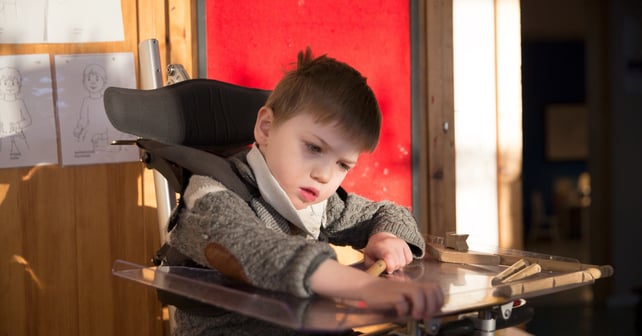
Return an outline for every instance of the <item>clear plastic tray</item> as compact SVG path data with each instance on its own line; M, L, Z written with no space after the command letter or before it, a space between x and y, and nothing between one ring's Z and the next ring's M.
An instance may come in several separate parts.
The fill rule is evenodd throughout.
M440 284L444 292L446 301L439 316L453 315L501 305L514 300L545 295L593 283L598 278L610 276L613 270L610 266L585 265L573 259L513 250L505 250L489 247L471 246L469 251L500 255L500 264L490 265L441 262L429 256L421 260L416 260L400 271L384 276L390 278L392 287L395 281L435 282ZM384 323L405 323L410 318L397 315L394 310L378 310L363 308L349 302L322 297L303 299L286 294L267 291L236 283L221 276L214 270L179 267L148 267L117 259L112 270L114 275L162 290L177 294L214 306L243 314L296 330L307 331L338 331ZM542 271L523 279L495 285L492 278L516 261L524 258L542 265ZM429 237L428 243L439 246L443 243L439 238ZM359 268L363 265L353 265Z

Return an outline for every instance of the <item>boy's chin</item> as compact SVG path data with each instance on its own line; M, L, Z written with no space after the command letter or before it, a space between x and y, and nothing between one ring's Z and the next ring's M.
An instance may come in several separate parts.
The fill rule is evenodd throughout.
M291 200L290 200L293 206L296 210L302 210L311 206L319 202L304 202L298 199L294 202Z
M293 203L293 207L297 210L302 210L313 204L308 204L300 202L296 202L298 203Z

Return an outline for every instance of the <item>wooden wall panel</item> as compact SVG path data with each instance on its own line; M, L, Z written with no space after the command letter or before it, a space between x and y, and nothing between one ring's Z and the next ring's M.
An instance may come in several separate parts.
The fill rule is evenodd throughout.
M19 218L24 230L22 255L31 265L32 273L26 284L28 296L27 321L34 319L38 334L46 330L55 330L63 334L78 334L78 307L77 303L79 295L77 280L78 269L77 260L75 219L73 208L74 188L72 169L63 170L55 166L46 166L27 171L28 176L23 175L17 189L20 211Z
M154 290L113 276L110 270L115 259L123 259L146 265L160 244L151 175L140 162L63 167L58 165L5 169L0 170L0 286L0 335L162 335L165 331L161 316L161 309ZM137 60L137 47L144 30L145 38L157 38L165 45L165 2L154 1L154 12L147 9L139 11L139 0L122 0L125 41L108 43L0 45L0 55L48 53L52 62L52 78L56 78L53 69L53 54L67 54L133 52ZM138 30L140 22L144 22L145 29Z
M111 221L111 211L119 212L125 210L120 204L115 204L108 198L97 204L95 195L109 195L109 184L115 182L119 184L132 182L127 180L113 181L109 178L112 172L117 174L120 164L113 167L100 164L90 171L78 168L73 177L73 185L87 185L92 187L79 189L70 197L73 201L76 227L75 236L77 253L76 257L77 265L77 280L79 297L77 305L79 310L78 320L79 326L79 334L97 334L101 329L107 334L112 334L111 322L113 318L113 309L114 303L111 299L112 285L108 266L112 260L112 252L110 248L110 240L119 238L110 236L111 225L118 224ZM92 317L93 313L104 317L103 321ZM91 287L106 289L101 291L90 291ZM125 193L115 199L129 198Z
M171 38L171 45L168 49L169 57L169 64L179 64L183 65L186 71L193 79L198 72L196 68L197 64L198 47L197 43L196 24L196 1L172 0L168 0L168 25L169 29L168 33Z
M160 58L161 64L168 64L168 51L167 43L168 39L167 30L167 23L168 19L167 14L167 0L163 1L155 0L138 0L138 40L139 42L151 39L156 39L158 42L160 53ZM165 82L166 80L166 74L163 70L163 76Z
M30 266L23 264L24 257L16 252L23 251L24 232L19 215L17 186L21 179L18 169L0 170L0 271L0 316L4 317L0 321L0 334L9 335L25 335L27 331L27 325L23 323L11 323L7 321L26 321L27 315L27 303L26 296L27 280L32 281L29 277Z
M453 43L452 0L434 0L426 2L426 102L426 137L424 145L426 150L427 160L427 170L423 170L421 174L427 174L428 184L428 198L429 220L428 233L444 237L446 232L456 231L455 190L454 98L453 81Z

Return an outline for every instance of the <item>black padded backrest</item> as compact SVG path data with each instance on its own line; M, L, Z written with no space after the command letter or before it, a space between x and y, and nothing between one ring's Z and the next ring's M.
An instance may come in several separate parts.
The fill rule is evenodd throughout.
M210 79L192 79L152 90L143 90L109 87L105 92L104 98L105 110L110 121L115 128L123 132L168 144L174 144L202 148L227 148L250 144L253 140L253 130L257 112L267 99L270 91L244 87Z

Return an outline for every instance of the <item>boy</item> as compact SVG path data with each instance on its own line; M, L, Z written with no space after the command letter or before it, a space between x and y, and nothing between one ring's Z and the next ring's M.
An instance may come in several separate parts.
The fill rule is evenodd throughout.
M257 190L256 196L248 203L210 177L193 175L183 195L184 207L178 214L178 221L169 238L170 245L199 264L219 271L226 276L258 287L305 297L315 294L363 301L370 307L395 308L400 315L409 315L417 319L426 319L439 310L443 302L443 295L437 285L397 282L372 276L355 268L339 264L331 247L326 242L363 249L367 266L380 258L386 262L388 272L392 272L423 256L425 245L412 214L404 208L389 202L372 202L354 194L348 194L339 187L349 170L355 166L361 152L373 151L378 141L381 124L381 114L373 93L360 73L346 64L324 56L313 59L309 49L298 54L298 67L284 76L258 113L254 131L255 143L250 150L230 158L239 176L250 187ZM176 313L177 335L249 334L292 334L296 332L227 311L213 316L201 316L178 309Z

